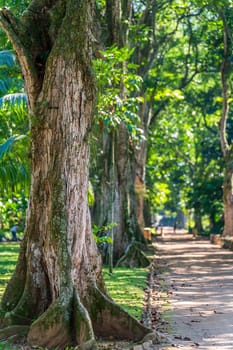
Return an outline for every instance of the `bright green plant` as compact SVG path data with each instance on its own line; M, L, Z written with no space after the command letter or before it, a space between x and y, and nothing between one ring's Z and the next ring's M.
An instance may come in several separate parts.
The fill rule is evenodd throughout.
M110 131L114 128L117 128L121 123L125 124L133 141L143 138L143 131L140 126L140 119L138 115L139 107L143 99L137 95L140 90L142 82L142 78L136 74L137 65L133 64L129 62L134 50L130 50L126 47L120 48L113 46L102 52L103 58L95 60L94 67L97 80L98 92L99 92L98 96L97 115L101 128L105 128ZM121 94L123 90L125 94Z
M19 232L23 231L25 220L26 210L28 203L27 197L23 191L19 192L13 193L12 192L10 196L9 193L2 197L0 197L0 232L1 236L5 236L10 239L10 228L15 225L19 225Z
M97 244L105 243L109 243L112 244L112 240L111 237L106 234L105 233L110 230L118 224L115 223L111 223L111 224L104 226L102 226L100 227L94 224L92 228L92 233L93 231L94 238Z
M5 190L12 192L19 190L28 188L29 182L29 175L28 150L29 146L28 127L27 105L26 96L23 90L23 83L14 53L9 50L0 51L0 196L2 195L4 189L4 195L6 194Z

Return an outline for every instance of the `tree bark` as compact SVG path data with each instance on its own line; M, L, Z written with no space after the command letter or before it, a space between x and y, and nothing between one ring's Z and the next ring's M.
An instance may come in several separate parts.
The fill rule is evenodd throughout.
M134 240L141 242L145 242L144 241L137 218L137 195L135 191L135 184L134 179L135 175L135 162L130 153L129 136L125 127L122 123L117 131L114 131L115 136L106 132L103 133L103 140L102 144L103 154L100 161L103 171L100 179L101 183L95 196L96 200L95 209L93 214L94 220L99 226L104 226L112 222L118 224L113 229L113 259L115 264L124 254L126 247ZM114 150L114 162L112 162L112 147ZM106 263L108 257L105 256Z
M225 237L228 236L233 236L233 171L232 167L233 155L231 148L226 152L225 161L225 170L223 187L223 191L224 213L224 229L223 234Z
M233 157L233 151L232 153L233 143L229 144L227 138L226 126L229 113L229 89L228 76L230 69L231 45L231 35L227 21L226 14L219 10L219 15L222 21L223 27L223 36L224 52L223 59L221 67L221 74L222 96L223 100L222 107L222 114L219 126L220 142L223 155L225 162L225 172L223 188L224 214L224 229L223 236L233 236L233 186L232 182L233 178L233 171L232 167Z
M202 221L202 217L200 209L196 207L195 209L194 207L194 221L195 225L194 227L196 231L197 234L200 234L203 230Z
M82 344L83 349L95 349L95 336L111 336L123 338L140 339L149 331L118 307L106 296L101 271L101 261L91 231L91 226L87 199L89 154L88 135L90 130L95 99L95 85L91 72L94 6L94 2L89 0L70 0L64 1L56 0L33 0L21 20L15 19L8 10L3 9L0 14L0 22L2 27L8 34L15 48L24 73L26 90L29 97L31 120L31 155L32 171L30 201L27 216L25 232L15 273L9 283L3 297L1 306L3 311L2 326L19 325L29 325L28 340L29 344L37 346L57 347L61 348L68 344Z

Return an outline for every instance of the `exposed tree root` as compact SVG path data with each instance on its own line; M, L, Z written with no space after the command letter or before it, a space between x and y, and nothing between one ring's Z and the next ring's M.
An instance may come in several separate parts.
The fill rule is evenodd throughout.
M71 317L72 296L70 292L65 298L63 295L54 302L50 306L42 315L33 322L30 328L28 335L28 341L29 345L36 346L45 346L51 348L59 346L61 348L72 343L72 338L70 329Z
M73 317L75 332L76 344L80 344L79 349L82 350L93 350L97 348L96 345L95 336L93 330L92 324L87 310L80 301L76 288L74 288L74 317Z
M56 348L54 347L62 348L66 345L77 344L79 345L78 349L83 350L94 350L96 347L96 342L90 318L87 310L81 303L75 287L73 293L62 293L62 296L49 307L31 326L28 335L28 344L35 346L45 346L49 348Z
M31 321L33 317L33 306L35 305L31 305L31 295L25 290L19 302L15 308L11 311L5 313L4 317L2 320L3 325L7 326L14 325L30 325Z
M60 297L41 315L29 326L12 326L4 328L0 332L0 340L10 340L14 341L16 335L22 337L27 335L28 344L32 346L42 346L42 347L63 349L66 345L78 345L77 349L82 350L93 350L97 349L95 337L112 337L118 339L124 339L137 341L142 339L146 335L152 331L145 327L100 291L95 285L89 288L87 297L84 301L86 308L81 302L75 287L73 291L69 289L62 293ZM6 319L12 313L7 312Z
M32 346L42 346L42 347L63 349L67 345L78 345L78 350L93 350L97 349L95 336L106 338L110 336L117 339L124 339L137 341L142 339L146 335L152 331L141 324L133 317L126 312L98 289L95 285L91 285L88 290L85 300L83 300L84 306L81 302L76 288L68 288L62 292L60 297L50 305L48 309L43 313L29 326L12 326L4 328L0 332L0 339L5 340L9 339L14 341L17 334L22 337L27 335L28 344ZM19 325L26 318L23 314L22 306L26 306L26 300L22 295L22 302L19 302L21 312L20 316L15 314L16 310L19 311L17 307L13 310L5 313L5 324L18 324L13 322L19 321ZM28 314L28 304L24 311Z
M150 261L143 252L138 246L139 245L135 242L131 242L133 243L130 243L126 250L124 255L119 259L116 265L117 266L121 266L133 268L131 267L146 267L150 265Z
M10 340L15 341L27 335L29 328L29 326L8 326L10 327L6 327L0 330L0 341Z
M141 324L135 318L130 315L119 306L114 303L114 302L95 287L93 290L92 301L93 299L94 303L88 305L89 313L92 320L92 324L94 329L94 332L97 337L107 337L111 336L117 339L123 339L132 340L136 341L141 339L147 334L151 332L150 329L145 327Z

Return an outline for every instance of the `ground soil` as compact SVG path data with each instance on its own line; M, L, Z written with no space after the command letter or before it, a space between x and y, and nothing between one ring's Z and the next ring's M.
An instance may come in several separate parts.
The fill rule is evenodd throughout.
M209 240L202 238L193 238L192 235L179 231L174 233L172 229L166 228L163 233L163 237L158 238L155 244L157 248L155 260L155 266L152 289L152 318L154 314L153 326L161 335L161 344L149 348L152 349L167 349L182 348L186 350L192 349L207 350L224 350L233 349L233 252L221 248L215 245L210 244Z

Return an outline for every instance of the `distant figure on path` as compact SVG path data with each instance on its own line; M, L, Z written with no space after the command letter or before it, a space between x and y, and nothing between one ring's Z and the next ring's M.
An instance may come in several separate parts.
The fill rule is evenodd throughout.
M176 232L176 222L174 222L173 231L175 234Z
M19 227L20 226L16 225L14 226L10 229L10 230L12 234L12 241L18 241L17 234L17 230L18 232Z

